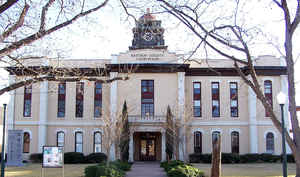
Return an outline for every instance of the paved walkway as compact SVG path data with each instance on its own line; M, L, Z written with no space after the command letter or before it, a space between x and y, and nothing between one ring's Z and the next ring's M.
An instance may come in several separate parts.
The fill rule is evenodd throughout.
M158 162L134 162L133 167L132 165L131 171L127 172L127 173L126 177L168 177L163 169L164 168L160 168L160 163Z

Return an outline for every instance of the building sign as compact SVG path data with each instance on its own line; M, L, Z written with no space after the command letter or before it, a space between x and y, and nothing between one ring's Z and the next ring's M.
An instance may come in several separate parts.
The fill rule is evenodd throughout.
M21 130L8 130L8 142L7 159L7 166L23 166L23 162L22 164L23 158L23 137L23 131Z
M63 147L45 146L43 148L43 162L42 167L45 168L62 168L63 166Z
M131 54L131 57L135 58L138 61L156 61L161 59L166 56L164 55L166 54L160 53L139 53L137 54Z

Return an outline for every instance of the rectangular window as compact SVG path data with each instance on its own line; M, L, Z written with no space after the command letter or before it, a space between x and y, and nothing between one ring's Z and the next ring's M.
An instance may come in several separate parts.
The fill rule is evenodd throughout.
M212 117L220 117L220 99L219 86L219 82L212 82L211 86L212 84Z
M23 115L25 117L31 117L31 112L32 96L32 85L28 85L30 86L25 86L24 89L24 100Z
M84 91L84 84L83 82L80 82L76 83L76 110L75 114L77 114L74 116L79 117L83 117L83 107Z
M231 117L238 117L238 87L237 82L230 82L230 103Z
M272 99L273 101L272 90L272 81L268 80L267 80L265 81L264 82L264 93L268 103L269 103L271 107L273 107L273 103ZM266 110L265 112L265 116L268 117L272 116L269 114L271 113Z
M65 106L66 90L66 83L59 83L58 86L58 108L57 117L65 117Z
M194 82L193 85L193 101L194 99L193 105L193 109L194 117L201 117L201 83L199 82Z
M83 152L83 133L81 132L76 132L75 135L75 152Z
M142 80L141 83L141 113L142 117L150 116L154 116L154 81L152 80Z
M94 117L101 117L102 113L102 84L98 82L95 82L94 97Z

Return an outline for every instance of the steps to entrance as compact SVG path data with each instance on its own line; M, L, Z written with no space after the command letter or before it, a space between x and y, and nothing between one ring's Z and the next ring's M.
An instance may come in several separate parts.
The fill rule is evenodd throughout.
M168 177L163 169L164 168L160 168L160 163L158 162L135 162L132 167L131 170L132 171L127 172L127 173L126 177Z

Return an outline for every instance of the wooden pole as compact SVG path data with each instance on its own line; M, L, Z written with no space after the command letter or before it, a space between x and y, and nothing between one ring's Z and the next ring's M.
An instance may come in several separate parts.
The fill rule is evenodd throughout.
M213 137L212 148L213 146L212 157L212 162L211 173L211 177L220 177L221 175L221 137L218 133L218 136Z

